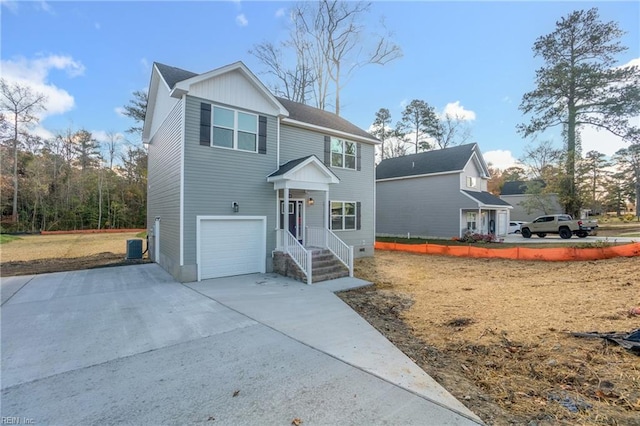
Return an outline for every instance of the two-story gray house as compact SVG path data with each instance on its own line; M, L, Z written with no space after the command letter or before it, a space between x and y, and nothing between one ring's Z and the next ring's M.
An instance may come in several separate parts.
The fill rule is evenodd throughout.
M353 257L373 255L375 206L374 148L378 141L373 136L337 115L274 96L243 63L237 62L202 74L195 73L157 63L153 64L143 138L148 145L148 223L150 257L182 282L235 275L297 269L296 276L310 283L313 274L334 277L313 260L314 249L322 248L353 274ZM324 256L321 260L325 266L330 263Z
M545 187L545 183L539 179L532 181L513 181L505 182L501 190L500 199L512 205L511 220L526 221L532 221L539 216L543 215L558 214L564 213L563 209L558 200L558 195L555 193L547 193L540 190ZM532 192L527 191L531 184L537 189Z
M489 178L489 171L477 144L474 143L394 158L386 159L379 163L376 170L376 233L382 236L407 236L445 238L460 237L468 231L476 233L506 236L508 229L509 213L512 206L487 191L487 182Z

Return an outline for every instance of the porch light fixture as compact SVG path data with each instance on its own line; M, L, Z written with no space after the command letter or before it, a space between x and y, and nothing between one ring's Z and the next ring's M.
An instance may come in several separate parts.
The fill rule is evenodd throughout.
M232 204L232 208L234 213L238 213L239 211L239 204L237 202L233 202Z
M314 205L314 200L313 198L309 198L308 203L309 207L310 206Z

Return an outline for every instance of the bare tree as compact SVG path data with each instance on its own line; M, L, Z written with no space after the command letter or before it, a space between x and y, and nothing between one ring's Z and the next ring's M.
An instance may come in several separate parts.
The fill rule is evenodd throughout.
M446 112L439 120L437 131L433 136L438 146L442 149L451 146L464 144L471 139L471 131L466 120L462 117L458 115L452 115Z
M316 2L299 2L292 8L289 40L280 46L286 48L297 58L292 72L281 66L282 50L266 43L258 45L250 52L260 60L267 68L269 73L275 75L285 87L300 88L295 93L300 100L300 89L306 95L308 86L312 88L315 106L321 109L327 109L330 93L329 87L333 86L336 114L340 115L341 103L340 93L354 71L359 68L372 64L383 65L402 56L401 48L392 42L383 21L379 27L385 34L365 34L365 26L361 23L364 16L370 12L371 3L359 2L347 2L335 0L320 0Z
M255 46L249 53L253 55L261 61L267 68L266 73L276 77L276 83L271 88L276 95L281 96L292 101L306 104L310 95L315 79L314 73L306 61L307 43L303 37L300 38L281 43L281 47L276 46L270 42L264 42ZM296 62L293 68L287 66L283 53L283 50L292 45L296 53Z
M522 157L518 161L527 166L535 179L544 179L546 171L548 170L550 166L557 166L562 157L562 150L553 147L552 142L548 140L540 141L537 146L528 145L524 148Z
M19 136L22 126L29 126L38 122L37 113L45 110L44 102L46 101L45 94L34 92L28 86L24 86L17 83L10 84L4 79L0 79L0 110L9 114L12 126L13 126L11 143L13 152L13 195L12 222L17 224L18 214L18 164Z
M106 135L107 136L107 140L105 144L107 151L109 163L109 169L113 169L113 161L115 157L116 159L119 142L123 139L122 135L112 131L108 131Z

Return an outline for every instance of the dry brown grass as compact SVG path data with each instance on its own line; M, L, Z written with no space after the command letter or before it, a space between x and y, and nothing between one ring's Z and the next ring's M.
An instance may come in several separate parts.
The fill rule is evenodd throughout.
M399 315L415 338L447 358L450 362L433 361L441 367L424 370L446 382L448 374L463 374L483 395L469 395L469 389L448 389L490 424L528 423L543 424L640 424L640 357L600 339L581 339L571 336L566 332L613 331L625 332L640 327L640 317L629 315L629 307L640 306L640 258L624 258L586 262L528 262L490 259L467 259L377 251L375 257L358 261L357 276L376 283L375 291L413 301ZM497 404L506 414L482 411L491 404ZM418 353L409 353L414 360L426 359ZM576 404L578 412L571 412L571 404ZM371 295L371 303L376 303L376 298Z
M31 235L20 236L20 239L0 245L0 262L29 261L43 259L78 258L107 252L115 254L126 254L126 241L130 239L136 239L136 233L97 233L89 234Z

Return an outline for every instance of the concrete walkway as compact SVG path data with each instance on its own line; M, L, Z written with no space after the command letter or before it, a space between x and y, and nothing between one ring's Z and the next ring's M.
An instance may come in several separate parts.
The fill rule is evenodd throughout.
M297 417L304 425L355 424L439 424L466 425L480 424L480 420L445 391L331 292L341 288L364 284L352 278L312 287L274 275L252 275L180 285L155 264L149 264L1 279L1 327L1 415L39 424L244 424L289 425Z

